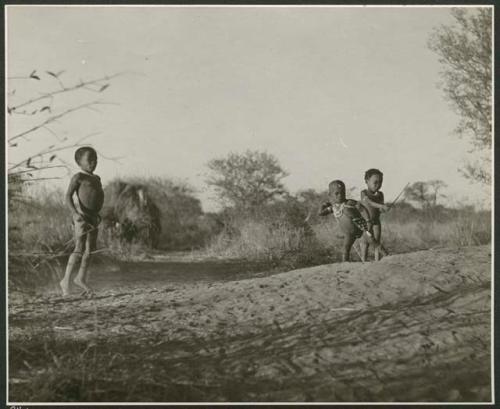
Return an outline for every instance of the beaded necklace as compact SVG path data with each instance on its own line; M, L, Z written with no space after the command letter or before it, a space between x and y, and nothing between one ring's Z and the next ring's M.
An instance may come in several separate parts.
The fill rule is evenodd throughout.
M345 206L345 201L344 203L338 204L332 204L332 208L333 214L335 218L339 218L343 215L343 211Z

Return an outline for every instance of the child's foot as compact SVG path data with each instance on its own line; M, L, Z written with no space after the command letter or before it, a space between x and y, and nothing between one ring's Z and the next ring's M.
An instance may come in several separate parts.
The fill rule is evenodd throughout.
M70 292L69 291L69 283L68 281L63 279L63 280L60 281L59 284L61 288L63 297L65 297L69 296Z
M76 286L83 290L83 292L91 292L91 290L82 280L76 279L73 282Z

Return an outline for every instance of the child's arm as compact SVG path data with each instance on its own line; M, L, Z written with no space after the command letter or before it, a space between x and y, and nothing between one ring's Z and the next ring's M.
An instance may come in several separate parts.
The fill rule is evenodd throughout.
M73 215L79 215L80 217L80 213L78 210L75 206L73 200L73 195L76 191L79 185L80 180L79 179L79 174L75 174L72 178L68 187L68 189L65 196L65 200L66 204L70 209L72 211Z
M323 203L320 210L318 214L319 216L323 216L333 213L332 205L330 202L326 202L324 203Z
M361 200L373 207L379 209L383 211L387 211L389 210L389 206L385 205L384 202L384 197L382 192L379 193L382 197L382 203L378 203L370 199L369 198L363 190L361 193Z

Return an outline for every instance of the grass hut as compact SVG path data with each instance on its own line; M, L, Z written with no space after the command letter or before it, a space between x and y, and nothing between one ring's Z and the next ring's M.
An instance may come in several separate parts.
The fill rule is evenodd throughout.
M113 240L117 240L121 243L134 244L146 247L155 248L158 246L161 232L161 216L159 208L154 202L149 194L146 186L141 184L131 183L119 180L115 180L108 184L105 189L105 201L102 213L104 226L109 239Z

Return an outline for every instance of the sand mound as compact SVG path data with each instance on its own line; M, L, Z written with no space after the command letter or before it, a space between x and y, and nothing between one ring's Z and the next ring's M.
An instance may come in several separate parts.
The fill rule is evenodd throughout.
M11 344L51 324L60 339L91 340L106 338L107 342L137 343L156 366L168 366L169 377L195 383L204 391L186 398L191 400L275 401L490 401L491 267L490 247L482 247L432 250L388 257L377 263L343 263L318 266L261 278L214 284L199 284L173 288L167 286L129 292L102 293L93 300L62 300L51 298L37 300L29 304L10 304L9 315ZM14 367L15 377L26 376ZM162 401L174 401L164 395L159 395Z

